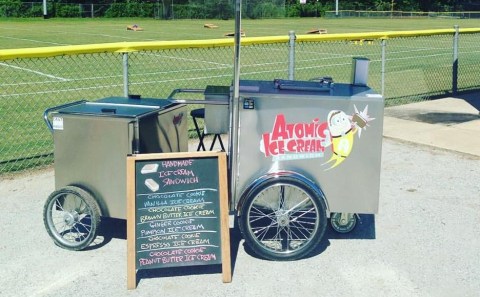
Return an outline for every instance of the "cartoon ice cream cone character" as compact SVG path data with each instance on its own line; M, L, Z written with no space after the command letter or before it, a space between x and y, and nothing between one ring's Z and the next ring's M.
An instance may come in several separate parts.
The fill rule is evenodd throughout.
M332 169L340 164L349 156L352 149L354 137L353 137L357 130L355 126L352 123L349 117L343 111L337 110L333 110L329 112L327 119L329 131L330 131L332 151L332 156L325 164L329 163L334 162L329 169Z
M353 116L347 116L344 111L334 110L330 111L327 117L327 122L331 138L332 154L331 158L324 164L335 162L327 169L332 169L342 163L350 154L352 150L354 139L354 134L358 133L359 137L361 136L361 132L368 126L368 122L375 119L368 116L368 106L361 112L358 111L356 106L354 105L355 112Z

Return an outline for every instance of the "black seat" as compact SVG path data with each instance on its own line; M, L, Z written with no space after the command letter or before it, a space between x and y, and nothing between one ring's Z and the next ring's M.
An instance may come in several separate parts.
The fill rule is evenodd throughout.
M198 108L200 109L195 109L190 112L190 114L192 117L199 140L199 145L198 143L197 151L203 150L204 151L206 150L204 144L205 131L204 127L201 132L198 124L197 119L204 119L205 117L205 108ZM213 139L209 150L212 151L217 139L219 140L220 145L222 149L222 151L226 151L225 150L220 134L215 134Z

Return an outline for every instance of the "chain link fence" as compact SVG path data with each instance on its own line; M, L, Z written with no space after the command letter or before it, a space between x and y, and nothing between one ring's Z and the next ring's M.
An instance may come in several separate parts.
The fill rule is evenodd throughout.
M391 10L387 11L365 10L341 10L337 11L325 11L324 16L329 18L336 17L340 17L381 18L426 18L424 17L433 18L460 18L465 19L476 18L480 18L480 11L454 11L452 12L448 11L444 12L434 11L403 11Z
M143 17L152 17L160 19L223 19L234 18L234 2L227 0L191 0L186 3L176 3L176 1L142 1L116 2L108 4L91 2L93 3L72 3L55 1L47 1L45 8L42 2L0 1L0 17L50 17L73 18L84 17L82 18ZM243 13L245 17L254 19L265 18L281 18L286 16L286 6L284 0L251 0L245 2Z
M51 164L53 160L53 139L43 120L43 113L47 108L78 100L93 100L110 96L124 96L128 94L137 94L143 97L167 98L174 89L185 88L205 89L207 85L231 85L233 80L234 49L233 40L187 41L160 43L129 43L92 46L61 47L26 50L0 50L0 174L32 167ZM328 34L320 36L300 35L292 40L287 36L283 37L247 38L242 39L241 58L241 79L271 80L277 78L284 79L309 80L330 75L336 82L351 82L352 57L365 57L370 59L369 86L386 97L386 105L397 105L455 93L480 89L480 29L456 33L453 29L427 33L421 31L375 34Z

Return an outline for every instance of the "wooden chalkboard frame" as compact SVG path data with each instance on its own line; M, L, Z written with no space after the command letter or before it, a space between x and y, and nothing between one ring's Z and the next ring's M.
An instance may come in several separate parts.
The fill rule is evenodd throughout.
M136 163L140 161L159 161L173 159L200 160L204 158L217 158L218 162L218 185L220 217L220 224L218 232L220 232L221 248L222 281L225 283L231 282L231 262L230 245L229 222L227 177L226 152L182 152L180 153L140 154L127 157L127 289L135 289L137 285L137 281L136 248L136 173Z

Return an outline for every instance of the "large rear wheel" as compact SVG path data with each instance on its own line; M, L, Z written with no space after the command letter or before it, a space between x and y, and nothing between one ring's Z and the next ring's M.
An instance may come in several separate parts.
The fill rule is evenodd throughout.
M321 197L305 183L296 178L284 176L262 182L250 191L243 205L239 219L239 225L247 245L258 255L266 259L283 261L300 259L310 254L322 239L327 223L325 205Z
M47 232L57 245L68 250L81 250L89 246L96 237L98 228L100 223L100 209L98 204L94 198L87 192L80 188L72 186L68 186L52 193L48 198L44 207L44 222Z

